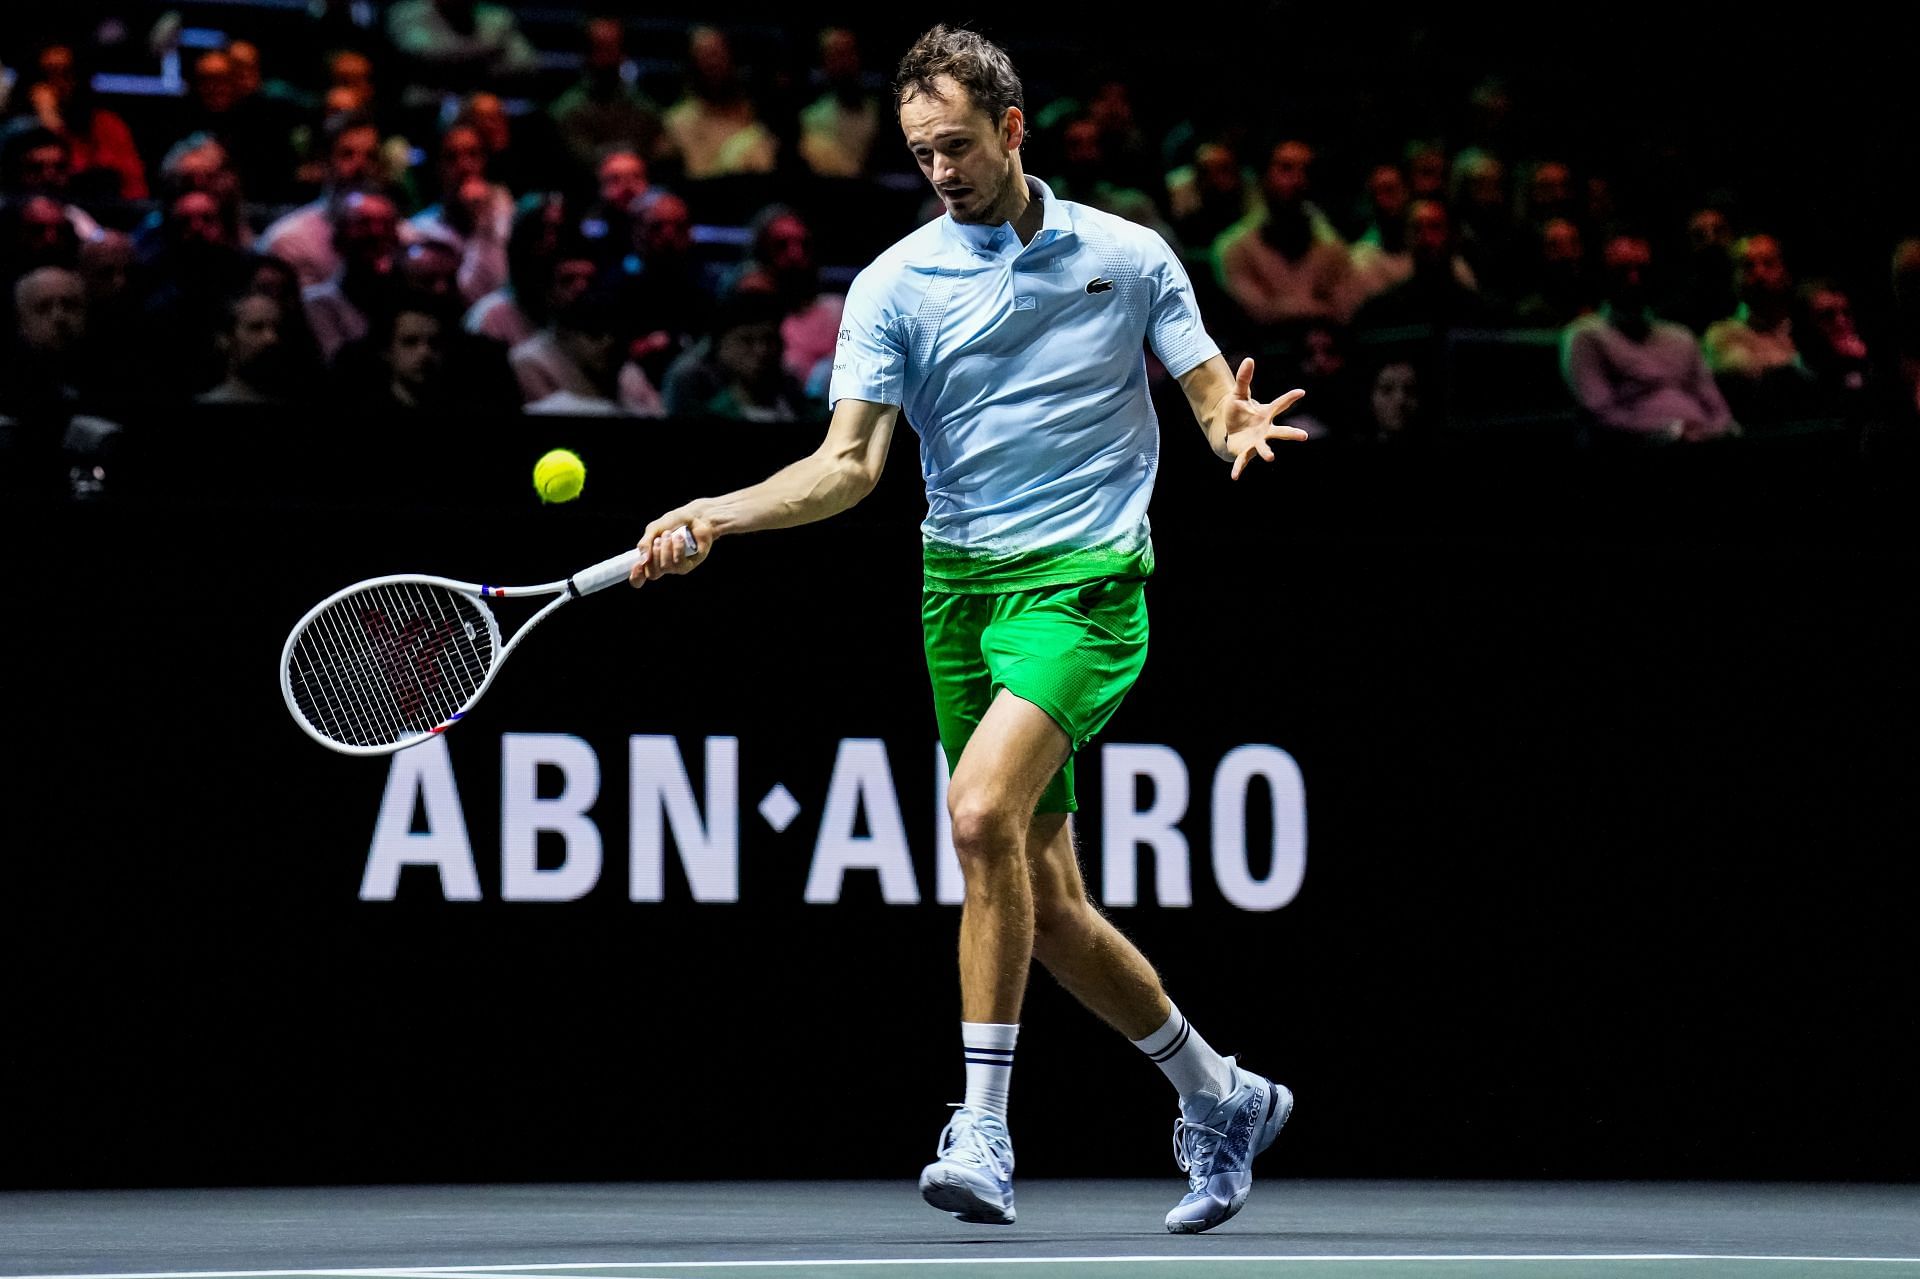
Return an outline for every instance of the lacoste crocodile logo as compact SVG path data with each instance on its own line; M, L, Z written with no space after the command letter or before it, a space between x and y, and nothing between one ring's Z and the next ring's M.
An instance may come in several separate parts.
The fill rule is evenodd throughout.
M1087 294L1096 294L1111 291L1115 286L1113 281L1101 277L1097 277L1086 285Z

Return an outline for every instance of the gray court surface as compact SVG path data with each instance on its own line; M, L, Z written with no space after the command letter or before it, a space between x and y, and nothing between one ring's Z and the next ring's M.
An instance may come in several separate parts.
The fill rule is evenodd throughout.
M414 1279L527 1275L561 1279L848 1279L973 1279L994 1274L1023 1279L1242 1279L1253 1276L1427 1279L1431 1276L1601 1276L1920 1276L1920 1187L1852 1185L1264 1181L1241 1216L1206 1236L1169 1237L1159 1223L1181 1187L1173 1181L1026 1181L1019 1186L1019 1224L1000 1228L964 1226L924 1206L907 1182L528 1185L0 1193L0 1279L30 1275L404 1275Z

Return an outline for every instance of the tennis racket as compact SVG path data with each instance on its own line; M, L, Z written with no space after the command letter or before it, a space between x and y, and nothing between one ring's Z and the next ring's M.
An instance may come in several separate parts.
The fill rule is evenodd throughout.
M387 755L428 740L461 720L489 688L507 657L536 626L569 601L625 581L644 554L636 549L600 562L561 581L518 587L489 586L430 576L396 575L368 579L329 596L299 620L282 649L280 680L283 696L296 724L324 746L351 755ZM498 622L484 600L554 595L503 644ZM678 529L689 555L700 553L690 528Z

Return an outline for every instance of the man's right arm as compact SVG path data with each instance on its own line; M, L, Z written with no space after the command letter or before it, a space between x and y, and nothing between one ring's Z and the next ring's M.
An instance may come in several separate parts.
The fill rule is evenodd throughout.
M796 526L828 518L855 505L873 490L883 469L899 406L845 398L837 402L825 439L816 450L755 485L716 497L697 499L652 521L638 545L647 558L629 574L632 586L672 573L686 573L705 560L715 540L733 534ZM698 550L689 555L681 537L667 536L683 525L691 531Z

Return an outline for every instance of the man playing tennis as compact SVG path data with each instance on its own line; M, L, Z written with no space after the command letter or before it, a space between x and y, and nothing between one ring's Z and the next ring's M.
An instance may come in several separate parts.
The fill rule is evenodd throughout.
M1271 441L1307 438L1275 421L1303 392L1262 403L1251 398L1252 360L1232 373L1202 325L1185 271L1154 231L1064 200L1022 172L1023 88L1006 53L976 33L937 26L906 53L896 78L896 108L906 142L947 212L895 244L856 278L846 305L831 384L832 420L820 449L755 486L666 512L647 527L633 585L695 568L724 536L818 521L853 506L875 487L900 413L918 430L929 511L923 524L925 644L941 738L952 773L947 802L966 888L958 942L966 1091L919 1183L926 1200L965 1221L1004 1224L1015 1219L1006 1097L1031 959L1158 1064L1180 1094L1175 1144L1190 1190L1165 1218L1170 1232L1203 1232L1237 1213L1251 1188L1251 1160L1277 1136L1293 1105L1289 1091L1217 1054L1171 1003L1150 963L1088 901L1071 837L1075 754L1109 720L1143 666L1149 636L1143 586L1154 565L1146 510L1157 469L1158 425L1149 399L1143 341L1179 381L1210 444L1236 480L1252 459L1272 460Z

